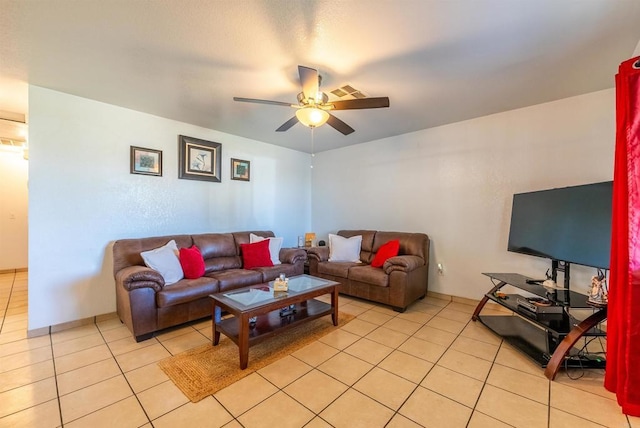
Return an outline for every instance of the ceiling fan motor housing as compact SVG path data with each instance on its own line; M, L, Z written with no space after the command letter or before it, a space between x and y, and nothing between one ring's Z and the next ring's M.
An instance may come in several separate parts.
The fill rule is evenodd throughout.
M326 108L325 104L329 103L328 102L328 97L326 93L322 92L318 92L318 95L321 95L321 100L315 99L311 99L305 98L304 92L300 92L297 96L298 102L301 106L314 105L318 106L320 108Z

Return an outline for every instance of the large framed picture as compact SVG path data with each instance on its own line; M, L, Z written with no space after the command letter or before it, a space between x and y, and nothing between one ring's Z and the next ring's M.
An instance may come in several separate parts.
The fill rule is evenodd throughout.
M139 174L157 176L162 176L162 151L133 146L130 146L130 174Z
M179 178L184 179L199 180L217 182L221 182L221 143L213 142L181 135L179 137Z
M250 161L231 158L231 179L234 180L246 181L250 181Z

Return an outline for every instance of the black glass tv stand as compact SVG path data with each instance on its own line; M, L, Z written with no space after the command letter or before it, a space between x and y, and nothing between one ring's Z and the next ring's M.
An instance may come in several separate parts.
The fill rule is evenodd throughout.
M579 353L574 346L579 339L586 336L606 336L605 332L596 326L606 319L606 308L595 308L587 303L587 296L567 289L549 290L537 283L533 283L531 278L515 273L482 273L498 283L486 293L475 309L472 320L481 322L513 346L521 351L545 368L545 376L552 381L561 367L605 368L605 358L591 358L586 356L570 357ZM506 284L551 301L557 313L534 313L523 308L518 302L523 296L516 294L505 294L500 291ZM497 315L479 315L486 304L490 300L510 310L513 314ZM570 315L570 308L594 309L594 313L582 321L576 319Z

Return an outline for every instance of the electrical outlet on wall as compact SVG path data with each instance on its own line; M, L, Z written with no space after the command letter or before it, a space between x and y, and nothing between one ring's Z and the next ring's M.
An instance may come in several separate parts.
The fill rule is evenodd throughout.
M439 275L444 275L444 268L443 263L438 263L437 266L437 270Z

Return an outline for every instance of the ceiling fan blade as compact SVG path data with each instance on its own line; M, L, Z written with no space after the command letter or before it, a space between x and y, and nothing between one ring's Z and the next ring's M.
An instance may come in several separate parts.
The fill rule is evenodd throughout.
M296 124L297 122L298 124L298 120L296 116L294 116L282 125L277 129L276 128L276 132L282 132L286 131Z
M353 132L356 131L344 122L336 117L330 114L329 115L329 119L328 117L327 124L328 124L335 129L340 132L344 135L348 135Z
M237 97L233 97L234 101L245 102L254 103L267 104L283 106L292 107L291 103L267 100L257 99L247 98Z
M318 71L314 69L302 66L298 66L299 72L300 82L302 87L302 91L306 99L316 99L319 90L319 86Z
M333 101L328 104L333 104L335 110L359 109L382 108L389 107L389 97L375 97L373 98L366 98L347 100Z

